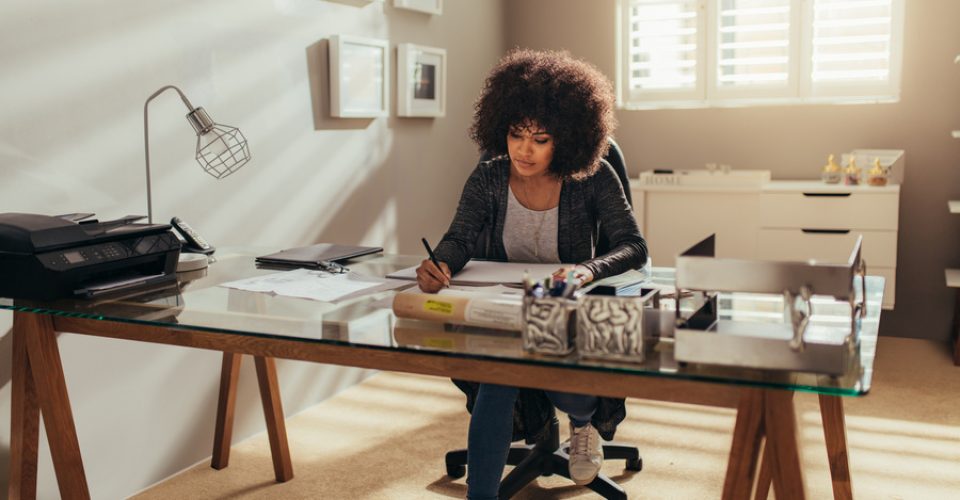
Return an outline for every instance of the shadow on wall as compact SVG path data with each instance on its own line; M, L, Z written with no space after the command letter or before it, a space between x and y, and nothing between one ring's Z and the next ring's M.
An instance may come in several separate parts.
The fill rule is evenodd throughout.
M342 118L332 117L330 109L329 58L329 39L324 39L306 48L307 70L310 88L314 126L315 130L347 130L366 129L372 122L373 118Z
M6 443L0 446L0 492L7 492L8 486L8 472L10 469L10 448ZM12 360L12 329L0 336L0 360ZM12 368L11 363L0 363L0 389L4 388L11 382L12 372Z
M391 188L394 184L389 177L390 169L382 162L379 167L362 176L362 180L341 203L336 204L336 213L327 220L334 221L350 220L350 224L337 224L315 229L315 242L325 238L348 242L358 242L363 239L368 229L381 218L390 201L394 198ZM315 130L362 130L370 126L374 119L370 118L342 118L332 117L330 113L329 54L329 39L324 39L306 48L307 65ZM382 143L376 142L368 153L371 158L386 158L386 152L376 150L383 147Z
M384 220L384 214L395 195L392 190L394 185L388 164L382 163L377 168L370 170L360 177L358 183L353 186L348 196L344 196L339 202L328 207L336 211L326 220L330 221L323 227L313 229L314 241L326 241L359 242L363 240L371 227ZM371 155L381 154L371 150ZM379 143L373 147L382 147Z

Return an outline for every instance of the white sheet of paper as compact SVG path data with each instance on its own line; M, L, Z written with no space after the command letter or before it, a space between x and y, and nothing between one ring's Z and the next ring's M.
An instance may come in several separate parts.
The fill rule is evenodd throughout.
M223 287L258 292L272 293L277 295L304 298L320 301L333 302L362 291L381 291L406 286L407 282L398 282L351 272L340 274L332 274L321 270L303 269L297 269L288 271L220 284Z
M471 260L451 280L451 285L486 285L509 284L521 285L524 273L528 272L530 278L535 280L544 278L551 275L555 271L571 264L561 264L521 263ZM416 280L416 266L388 274L386 278Z

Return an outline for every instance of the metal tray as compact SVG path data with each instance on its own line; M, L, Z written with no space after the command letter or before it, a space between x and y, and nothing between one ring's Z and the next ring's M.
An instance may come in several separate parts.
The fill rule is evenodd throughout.
M866 266L861 256L862 238L858 238L847 262L842 264L807 262L780 262L714 258L715 236L711 235L679 256L676 265L676 283L679 295L684 290L701 292L703 301L686 317L678 307L676 313L674 356L679 361L755 368L813 372L838 375L846 372L855 360L859 341L860 320L865 314L865 280ZM742 292L776 294L783 296L786 321L782 323L718 320L718 292ZM843 325L810 325L814 295L827 296L850 304L850 323ZM859 292L854 285L858 280L861 286Z

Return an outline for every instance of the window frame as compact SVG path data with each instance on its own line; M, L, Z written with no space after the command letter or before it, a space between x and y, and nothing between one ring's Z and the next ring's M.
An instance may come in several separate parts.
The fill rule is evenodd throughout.
M787 84L767 87L761 85L721 89L717 84L717 68L720 36L718 0L697 0L697 84L691 89L631 89L630 84L630 7L633 0L617 0L616 17L616 70L618 107L625 109L694 108L795 104L837 104L893 102L899 101L902 75L904 16L905 0L891 0L891 12L889 78L884 82L873 85L863 82L831 82L814 85L812 79L814 0L791 0L790 19L790 43Z

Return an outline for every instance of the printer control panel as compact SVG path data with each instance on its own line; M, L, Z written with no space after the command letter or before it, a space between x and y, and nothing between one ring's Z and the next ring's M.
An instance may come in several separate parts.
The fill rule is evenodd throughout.
M45 267L58 271L63 271L90 265L101 264L146 255L169 251L180 246L179 240L170 232L167 232L124 240L108 242L50 252L38 256Z

